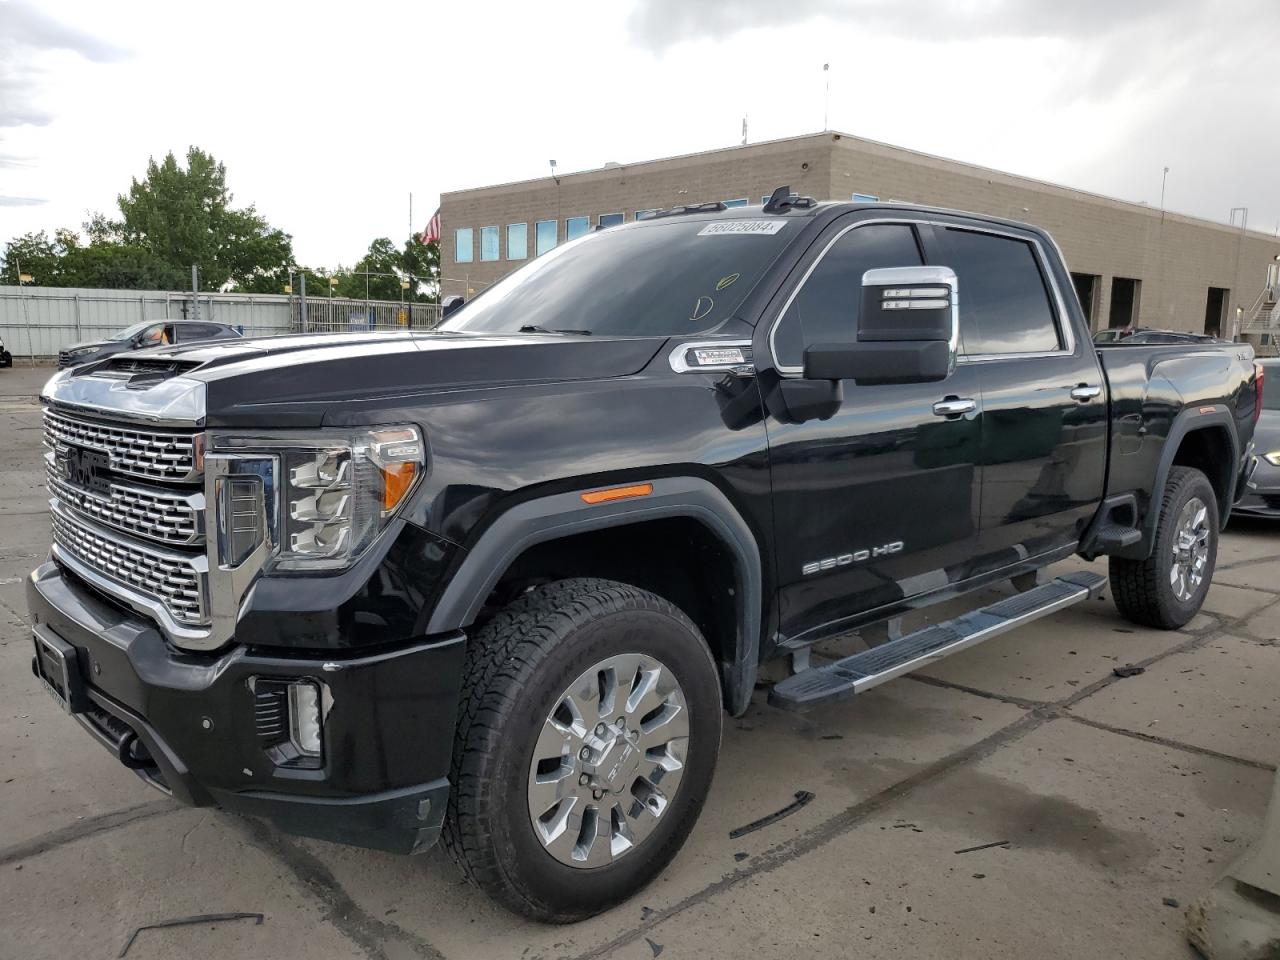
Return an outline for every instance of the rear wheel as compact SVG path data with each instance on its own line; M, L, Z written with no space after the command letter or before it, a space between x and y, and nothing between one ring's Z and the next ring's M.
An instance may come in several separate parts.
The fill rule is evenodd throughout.
M1109 562L1110 580L1115 603L1121 614L1134 623L1165 629L1176 629L1186 624L1199 610L1210 587L1215 566L1219 532L1219 516L1215 492L1207 477L1194 467L1175 466L1170 471L1163 497L1153 550L1146 560L1134 560L1112 557Z
M590 916L634 894L668 864L685 840L706 798L719 745L722 707L716 664L696 627L672 603L637 588L612 581L577 579L539 586L509 606L471 638L444 843L469 880L514 911L542 921L566 922Z

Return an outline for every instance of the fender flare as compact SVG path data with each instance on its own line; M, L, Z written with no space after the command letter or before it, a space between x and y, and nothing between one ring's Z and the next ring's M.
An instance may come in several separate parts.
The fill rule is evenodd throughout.
M1177 451L1188 434L1206 429L1221 429L1226 434L1231 452L1230 466L1220 511L1220 526L1226 526L1235 497L1235 491L1241 453L1234 419L1224 404L1211 404L1183 410L1174 418L1164 444L1157 468L1148 509L1142 524L1143 538L1137 548L1140 555L1137 559L1146 559L1154 548L1155 533L1159 518L1159 505Z
M759 546L749 526L727 497L709 481L694 477L671 477L652 480L653 492L642 498L595 505L585 504L580 495L586 488L524 501L498 516L466 554L437 601L425 628L428 635L469 628L506 570L530 546L576 534L668 517L688 517L699 521L728 548L734 560L736 635L732 655L722 663L722 679L728 711L736 717L748 707L758 670L763 602L763 580Z

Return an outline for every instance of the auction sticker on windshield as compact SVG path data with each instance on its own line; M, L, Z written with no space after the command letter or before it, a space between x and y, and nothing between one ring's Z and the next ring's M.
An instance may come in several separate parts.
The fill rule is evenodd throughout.
M698 236L719 235L773 235L780 231L786 224L786 220L728 220L710 223L699 231Z

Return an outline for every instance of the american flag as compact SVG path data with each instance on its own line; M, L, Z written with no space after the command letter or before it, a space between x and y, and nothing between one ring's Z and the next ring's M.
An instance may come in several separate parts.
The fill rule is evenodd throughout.
M437 210L430 219L425 229L422 233L419 238L423 244L427 244L440 241L441 235L441 225L440 210L438 207Z

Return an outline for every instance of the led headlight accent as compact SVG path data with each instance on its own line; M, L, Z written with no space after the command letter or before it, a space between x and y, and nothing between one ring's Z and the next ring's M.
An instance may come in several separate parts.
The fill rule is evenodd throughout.
M278 490L267 488L267 524L274 553L266 560L267 569L340 569L353 563L405 502L425 468L425 444L416 426L398 426L368 429L334 430L242 436L216 435L210 440L215 450L233 450L235 460L265 457L275 464L273 475L278 478ZM229 495L220 523L227 523L235 512L231 497L239 501L239 492ZM228 542L222 555L233 556L240 551Z
M283 449L286 477L283 518L285 529L277 564L282 568L342 567L353 561L407 497L424 466L424 444L415 427L393 427L352 434L310 447L296 446Z
M1264 459L1272 465L1280 467L1280 450L1277 450L1264 454Z

